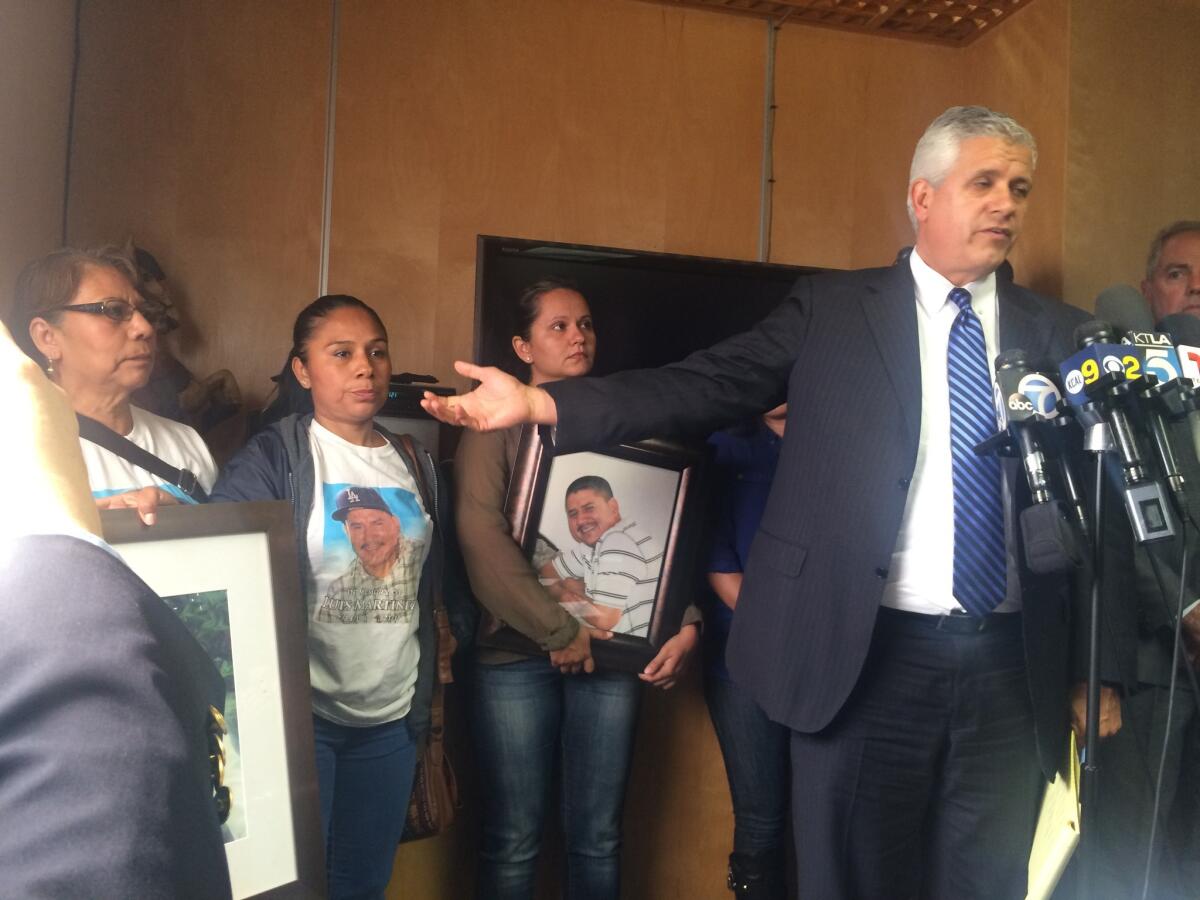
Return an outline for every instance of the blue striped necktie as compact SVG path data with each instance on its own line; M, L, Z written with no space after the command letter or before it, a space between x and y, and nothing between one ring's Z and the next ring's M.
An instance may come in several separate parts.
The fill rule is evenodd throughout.
M953 595L968 613L981 617L991 612L1005 597L1007 569L999 460L993 455L979 456L973 447L995 431L991 381L982 326L971 306L971 294L958 286L950 291L948 299L960 310L950 330L948 350L948 372L954 519Z

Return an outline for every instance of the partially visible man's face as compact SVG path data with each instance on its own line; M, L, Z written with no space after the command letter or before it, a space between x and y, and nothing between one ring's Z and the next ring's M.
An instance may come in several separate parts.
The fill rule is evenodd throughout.
M345 530L357 555L368 572L377 577L383 577L399 555L400 524L396 517L380 510L359 508L351 510L344 521Z
M956 162L938 187L921 178L910 184L910 194L918 224L916 248L924 262L959 287L985 277L1003 262L1020 233L1032 183L1032 153L1028 147L996 137L975 137L961 142Z
M591 547L597 543L605 532L620 520L618 503L615 498L606 498L600 493L594 490L585 488L566 495L566 508L568 525L571 536L577 541Z
M1200 317L1200 232L1182 232L1171 237L1164 243L1158 264L1152 277L1142 282L1142 292L1149 303L1156 323L1169 314L1186 313Z

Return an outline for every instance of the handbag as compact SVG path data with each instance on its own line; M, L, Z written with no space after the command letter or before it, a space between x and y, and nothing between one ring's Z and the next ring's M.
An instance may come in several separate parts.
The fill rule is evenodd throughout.
M104 448L176 487L198 503L206 502L208 498L194 473L187 469L176 468L103 424L80 413L76 413L80 436Z
M456 645L443 599L441 577L436 575L433 581L433 610L437 641L437 659L431 703L429 738L418 756L401 843L435 836L445 831L453 822L460 803L457 779L445 749L444 738L444 685L453 682L451 658ZM407 435L396 435L393 443L405 459L417 485L427 510L436 513L436 503L411 438ZM441 556L433 562L440 568ZM440 528L440 522L435 519L435 527Z
M439 835L453 823L460 801L456 776L444 746L444 683L453 680L451 675L443 679L443 656L445 671L449 672L449 652L443 652L442 646L448 647L453 640L444 608L438 608L435 613L439 635L438 677L433 689L429 739L418 758L401 843Z

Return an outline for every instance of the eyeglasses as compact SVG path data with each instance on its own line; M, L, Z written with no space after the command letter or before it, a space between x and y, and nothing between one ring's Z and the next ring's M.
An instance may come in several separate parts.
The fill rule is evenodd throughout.
M167 306L158 300L146 299L139 306L122 299L107 299L102 301L79 304L70 304L49 308L46 312L71 311L103 316L116 323L122 323L130 321L136 311L140 313L152 327L167 316Z

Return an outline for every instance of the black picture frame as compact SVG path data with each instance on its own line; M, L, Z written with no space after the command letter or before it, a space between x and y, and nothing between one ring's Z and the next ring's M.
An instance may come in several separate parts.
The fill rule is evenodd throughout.
M235 811L240 800L246 805L244 833L226 834L226 852L235 899L251 898L314 898L326 896L324 852L315 761L304 603L301 599L291 504L287 500L159 507L155 526L146 528L132 509L101 512L104 537L146 583L178 611L171 600L194 595L223 596L230 648L229 664L236 687L236 710L240 724L237 748L241 788L233 787Z
M684 612L695 594L697 552L703 538L704 525L702 484L708 456L703 444L657 439L571 454L555 454L549 428L526 426L523 430L505 502L505 514L512 527L512 536L532 562L548 515L563 518L560 530L566 530L565 515L549 491L552 482L561 487L579 473L593 474L593 470L626 473L612 481L613 495L619 502L624 494L627 509L636 500L656 523L651 540L661 540L662 561L654 588L654 598L646 636L615 632L610 639L591 643L593 657L600 668L639 673L667 640L678 632ZM483 645L534 656L546 655L535 642L485 612L477 639Z

